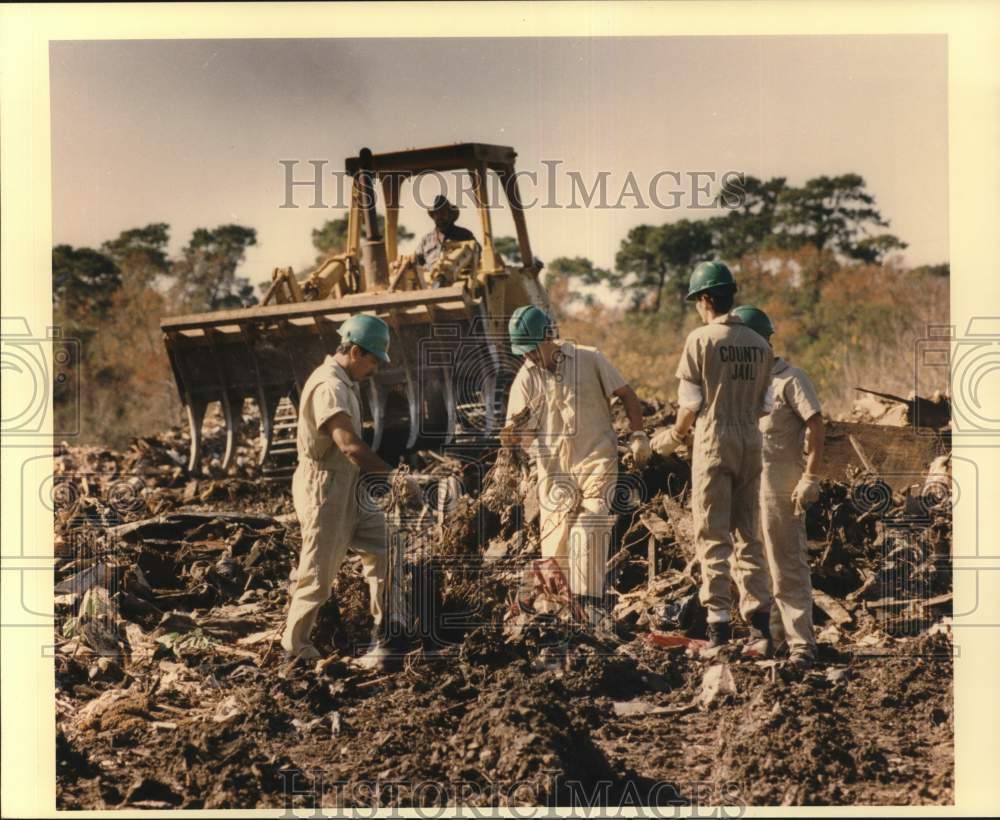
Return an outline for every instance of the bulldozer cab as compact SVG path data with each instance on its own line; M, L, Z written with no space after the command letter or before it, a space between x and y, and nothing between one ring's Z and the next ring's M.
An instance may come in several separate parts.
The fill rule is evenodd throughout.
M260 306L166 318L160 324L190 429L189 471L198 470L204 417L210 402L219 401L227 434L222 466L226 470L234 459L237 428L246 399L256 403L260 419L259 463L267 471L285 475L294 464L294 435L299 393L308 375L339 345L338 326L347 318L360 312L379 316L390 325L392 362L364 385L366 438L371 446L389 460L408 450L492 436L503 414L506 386L520 362L510 356L505 326L512 311L527 303L547 308L547 298L539 280L539 265L533 256L514 169L515 152L511 147L469 143L373 155L367 148L344 163L352 182L346 249L325 258L302 278L288 268L277 268ZM412 255L399 255L396 239L402 191L422 173L467 172L481 234L481 252L473 242L447 243L433 265L420 265ZM510 265L495 251L488 182L496 181L511 211L522 265ZM384 208L384 232L379 228L378 203Z

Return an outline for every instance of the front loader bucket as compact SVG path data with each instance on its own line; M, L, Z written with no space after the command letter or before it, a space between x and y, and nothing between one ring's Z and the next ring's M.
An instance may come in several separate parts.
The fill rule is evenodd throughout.
M234 460L237 428L244 399L252 399L260 411L260 463L262 467L272 454L278 404L285 397L297 408L301 389L309 375L339 344L338 326L350 316L360 313L377 315L391 325L390 365L382 365L375 377L362 386L368 444L384 455L393 454L424 444L449 444L459 420L459 397L454 386L457 361L475 349L483 362L497 362L496 352L477 328L482 328L481 306L471 298L463 284L431 290L353 294L334 300L280 304L168 318L161 322L170 361L189 423L191 440L188 469L194 472L199 468L203 421L208 403L220 401L226 429L226 445L221 467L227 470ZM495 417L495 396L480 393L486 416ZM479 370L488 391L497 383L494 374L486 364ZM463 384L461 401L468 405L470 390Z

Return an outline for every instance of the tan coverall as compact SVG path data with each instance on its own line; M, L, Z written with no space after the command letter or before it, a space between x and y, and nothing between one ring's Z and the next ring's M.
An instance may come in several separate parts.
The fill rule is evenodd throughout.
M804 517L795 516L791 495L804 470L805 421L822 410L814 386L804 372L776 357L773 369L774 409L759 422L763 437L763 466L760 503L763 537L769 566L776 612L772 612L772 634L777 639L783 633L790 652L815 653L815 639L813 634L811 581L808 560Z
M527 406L532 410L523 430L536 432L529 451L535 455L538 477L542 558L555 558L568 576L570 591L576 595L603 597L605 589L606 562L611 530L610 504L617 478L618 466L617 438L612 425L610 396L626 384L620 372L595 348L559 340L554 373L526 359L512 383L508 404L507 423Z
M359 469L336 445L331 436L321 428L331 418L341 412L348 414L356 435L362 436L362 407L359 387L331 355L306 380L300 399L297 432L298 465L293 477L292 492L294 507L301 526L302 546L298 565L292 576L290 590L291 602L281 643L286 652L297 653L310 644L310 635L320 608L329 598L332 585L349 548L361 553L364 576L369 583L371 612L377 632L383 621L383 598L388 556L386 526L383 512L374 506L362 509L358 491Z
M735 563L741 595L740 612L748 622L756 611L769 609L771 601L767 566L757 524L761 467L761 434L757 423L763 409L774 357L766 341L729 312L690 332L675 376L700 386L703 399L696 421L692 462L692 504L697 550L702 576L700 602L707 608L709 622L730 621L731 594L729 561L733 553L733 533L737 534Z

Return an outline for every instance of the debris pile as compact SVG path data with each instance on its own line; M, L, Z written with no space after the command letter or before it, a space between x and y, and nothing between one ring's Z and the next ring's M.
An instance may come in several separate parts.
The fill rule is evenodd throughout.
M624 461L608 568L620 638L601 640L578 628L565 589L538 581L538 514L531 463L509 451L485 451L476 458L426 452L412 468L427 488L422 508L391 522L408 540L409 576L423 636L392 675L363 672L350 662L369 638L367 589L357 559L348 559L317 625L316 643L325 657L314 664L289 663L278 644L299 537L287 487L258 480L249 462L227 477L211 473L212 439L204 447L208 478L193 478L181 464L187 443L176 432L140 439L125 453L62 446L56 454L56 644L58 808L62 809L356 807L580 805L587 804L727 804L946 803L952 801L951 508L947 458L933 464L926 479L901 486L863 469L826 482L807 522L822 666L794 674L780 660L746 661L728 653L704 653L704 614L697 600L699 577L689 503L690 466L680 458L658 458L641 474L628 461L621 413L615 408ZM670 405L646 405L648 427L670 423Z
M922 397L911 391L908 397L903 397L860 388L854 388L862 394L853 403L848 421L891 426L916 426L933 429L939 429L949 425L951 416L950 397L936 390L929 398Z

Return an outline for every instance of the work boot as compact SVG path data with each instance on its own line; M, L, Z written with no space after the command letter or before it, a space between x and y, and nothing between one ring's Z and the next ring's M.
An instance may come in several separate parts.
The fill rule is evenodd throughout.
M803 648L795 648L791 653L786 665L791 669L802 671L810 668L815 665L816 661L815 655L811 650Z
M411 648L409 640L404 635L396 634L388 638L380 637L374 640L369 651L353 662L363 670L385 672L395 667L401 662L402 658Z
M751 617L751 627L748 640L742 651L743 657L768 658L773 654L773 647L770 628L770 609L756 611Z
M681 599L676 623L687 637L699 637L705 634L707 613L706 609L700 602L699 593L695 591Z
M776 658L789 658L789 649L787 643L783 640L777 641L772 638L772 653L771 657Z
M731 622L725 621L708 623L709 648L715 648L727 644L731 640L732 634Z
M770 626L770 632L772 644L772 655L775 656L782 653L787 656L788 650L786 635L782 621L779 608L776 603L772 603L771 609Z

